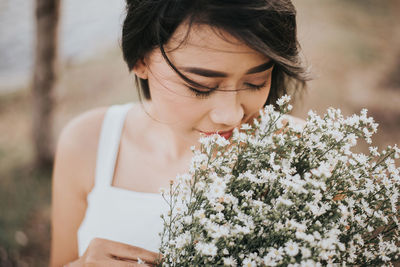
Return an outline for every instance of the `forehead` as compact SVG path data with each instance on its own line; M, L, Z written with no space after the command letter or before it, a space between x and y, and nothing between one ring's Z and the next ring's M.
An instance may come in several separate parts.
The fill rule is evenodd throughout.
M251 67L268 61L267 57L251 48L234 37L225 31L208 25L200 24L194 24L189 28L188 23L182 23L177 29L164 48L169 58L175 63L181 65L199 65L206 64L220 70L226 69L226 67L241 66L244 68Z
M188 23L182 23L177 29L172 36L166 46L172 49L180 47L184 48L188 48L193 47L198 49L216 51L224 52L229 53L255 53L257 52L250 48L238 40L227 32L221 29L213 27L209 25L203 24L194 24L189 28Z

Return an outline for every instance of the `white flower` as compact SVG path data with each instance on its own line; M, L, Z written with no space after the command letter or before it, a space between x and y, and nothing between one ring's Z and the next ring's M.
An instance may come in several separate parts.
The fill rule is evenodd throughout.
M358 162L359 163L363 165L367 164L368 160L368 157L364 154L354 154L353 156Z
M390 260L390 258L386 255L386 251L383 250L379 252L379 255L380 259L384 261L385 262L391 261Z
M297 232L305 232L307 228L308 227L304 224L303 224L297 222L293 219L289 221L288 220L287 225L290 227L296 229Z
M330 164L326 162L322 162L317 169L310 170L312 171L310 172L318 177L324 176L328 178L332 175L331 170L330 171L331 167Z
M283 96L276 101L277 105L282 106L290 102L291 98L289 95L285 95Z
M217 203L215 206L215 210L219 212L223 211L224 210L224 206L220 203Z
M223 257L224 265L225 266L230 266L235 267L237 266L237 262L236 259L234 259L231 255L230 257L224 258Z
M194 153L196 154L192 157L191 161L192 161L191 163L194 168L198 167L196 166L200 166L205 163L206 163L208 159L207 155L198 153Z
M223 137L219 135L217 135L217 139L216 142L220 147L224 147L230 144L229 140L228 140Z
M214 223L210 223L207 228L208 231L211 232L211 237L215 238L216 239L221 237L225 237L229 235L229 227L223 225L219 225Z
M345 251L346 248L344 244L340 242L337 242L337 245L340 251Z
M325 207L323 206L318 206L318 204L311 203L307 203L306 205L315 216L319 216L325 213L326 211Z
M246 133L241 132L237 132L236 136L235 134L234 134L232 138L234 140L232 141L242 142L246 142L248 139L249 138L247 134L246 136ZM235 133L235 131L233 132Z
M177 248L181 248L186 245L186 244L190 242L191 237L190 236L190 232L186 232L182 234L176 237L178 238L175 239L175 243Z
M352 133L353 134L349 134L347 137L347 141L350 146L355 146L357 143L357 137L356 135Z
M282 204L282 205L291 206L293 205L293 202L289 199L284 198L280 196L276 201L277 203L277 205Z
M202 209L198 210L197 209L194 213L194 217L196 217L200 219L201 221L201 219L205 219L205 211Z
M241 266L246 267L255 267L257 266L255 261L252 260L248 258L245 258L243 261L243 265Z
M344 135L341 131L336 130L332 130L334 131L331 131L331 134L334 139L338 142L342 139Z
M375 147L371 147L373 146L369 147L369 150L372 156L378 156L381 154L376 150L379 148Z
M302 258L306 259L307 258L311 257L311 250L309 248L303 247L301 249Z
M236 225L235 225L233 230L232 228L232 234L246 234L250 233L250 229L249 226L246 226Z
M264 265L267 266L276 266L277 264L277 262L271 258L269 254L263 258Z
M310 243L313 243L315 239L313 235L307 234L303 232L297 231L296 231L295 235L297 239L305 240L306 241Z
M282 247L281 247L277 249L275 248L270 248L268 253L267 256L276 261L279 261L283 259L284 251Z
M241 125L240 129L245 130L249 130L253 128L247 123L245 123Z
M321 264L313 261L314 260L309 259L305 261L301 261L300 264L301 267L316 267L321 266Z
M226 183L225 182L222 178L215 176L213 180L213 183L210 185L209 192L206 194L208 198L212 201L223 196L225 192L226 187Z
M200 242L198 243L197 243L195 247L198 252L204 255L211 256L215 256L217 253L218 248L217 248L215 244L211 243L206 243Z
M400 168L396 167L395 158L400 156L400 149L388 146L381 156L376 147L370 147L370 154L355 153L350 149L357 144L357 138L362 137L368 142L378 126L362 111L360 116L343 117L340 110L331 108L322 118L311 111L303 129L293 129L291 116L285 115L291 107L288 103L291 98L286 96L279 99L279 112L275 111L272 105L266 106L252 125L243 124L240 129L235 128L230 142L217 135L201 139L202 147L198 150L192 149L194 154L188 175L180 175L172 189L163 195L172 209L167 218L163 217L166 227L162 242L170 246L163 249L169 266L189 264L188 259L199 253L197 266L214 266L223 264L227 266L261 266L321 266L323 260L327 266L333 266L340 261L340 266L354 265L357 261L369 265L371 260L394 261L394 255L399 253L400 225L397 217L400 180ZM364 235L390 223L396 224L393 232L385 233L386 237L373 242ZM255 253L248 253L248 243L239 240L249 240L251 246L259 244ZM283 126L286 119L288 124L284 131L278 128ZM193 250L189 244L195 244Z
M278 222L274 224L274 227L276 231L278 231L282 230L285 226L286 225L283 225L279 220ZM270 222L269 221L265 221L264 224L269 225Z
M192 217L190 216L186 216L181 219L187 224L191 224L192 222Z
M346 218L350 216L350 213L347 206L342 204L339 204L338 208L339 208L342 214L343 218Z
M325 239L322 239L319 243L320 247L325 250L330 250L334 249L334 245L335 241L336 240L329 238Z
M315 231L313 233L314 238L318 240L321 240L321 236L319 232Z
M298 244L296 242L290 241L285 244L285 249L286 253L290 256L296 256L298 254L299 250Z
M367 259L373 259L375 256L371 251L365 250L363 254Z
M400 193L397 191L396 191L390 196L390 200L392 211L395 215L398 210L397 204L399 197Z
M308 191L303 188L303 186L305 183L306 182L301 179L300 180L300 175L296 174L295 176L290 176L292 175L288 174L286 175L286 179L282 179L281 182L284 185L292 190L296 193L305 193L305 195Z

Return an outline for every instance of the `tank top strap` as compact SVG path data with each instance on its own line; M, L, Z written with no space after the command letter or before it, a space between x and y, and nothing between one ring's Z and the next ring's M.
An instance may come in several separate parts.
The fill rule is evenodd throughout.
M119 148L120 141L121 135L125 120L128 110L132 107L133 103L127 103L129 104L114 105L108 108L105 115L102 125L99 141L97 153L96 169L95 174L95 187L107 187L111 186L114 174L114 170Z

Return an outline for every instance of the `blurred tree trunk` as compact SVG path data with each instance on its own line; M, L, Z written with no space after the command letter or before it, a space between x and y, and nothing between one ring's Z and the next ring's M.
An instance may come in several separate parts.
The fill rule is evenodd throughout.
M54 151L52 131L52 120L54 101L54 88L56 83L57 61L57 48L59 12L60 6L60 0L36 0L36 8L35 12L36 22L36 40L32 95L33 105L33 137L35 152L35 166L39 168L44 168L51 167L53 163L53 157Z

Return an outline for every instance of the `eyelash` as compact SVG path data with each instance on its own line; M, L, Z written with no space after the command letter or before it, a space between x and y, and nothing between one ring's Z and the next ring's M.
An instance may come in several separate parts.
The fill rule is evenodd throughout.
M210 89L212 90L206 91L201 91L195 88L187 86L189 89L195 93L196 97L201 98L206 98L211 95L211 93L215 90L219 88L217 87ZM263 84L259 85L249 84L251 83L246 83L247 86L251 87L251 90L257 91L265 87L266 83L265 81Z

